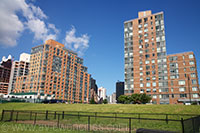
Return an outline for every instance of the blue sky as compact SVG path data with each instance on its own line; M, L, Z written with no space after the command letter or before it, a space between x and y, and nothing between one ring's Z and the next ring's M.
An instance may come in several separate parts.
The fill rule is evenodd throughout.
M88 67L88 71L97 81L98 87L102 86L107 89L107 94L109 95L115 91L115 84L117 80L124 81L124 55L123 32L123 22L132 19L137 18L138 11L150 10L154 13L162 11L164 12L164 17L166 37L166 45L168 54L178 53L188 51L193 51L197 59L198 73L200 75L200 44L199 46L200 30L200 0L168 0L164 1L156 0L149 1L149 0L138 1L130 0L39 0L25 1L21 0L20 2L13 0L3 0L0 4L0 50L1 48L0 57L11 54L15 59L19 59L19 54L23 52L29 53L32 47L43 43L44 40L51 37L62 43L65 43L67 47L77 51L84 59L84 65ZM78 48L71 47L71 44L75 44L76 43ZM66 36L71 39L66 40Z

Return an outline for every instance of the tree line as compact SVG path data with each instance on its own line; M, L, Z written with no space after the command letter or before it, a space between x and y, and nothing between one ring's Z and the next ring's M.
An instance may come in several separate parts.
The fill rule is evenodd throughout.
M152 96L147 95L144 93L142 94L138 94L126 95L122 95L118 97L117 101L118 103L127 104L144 104L149 103L152 98L150 97Z

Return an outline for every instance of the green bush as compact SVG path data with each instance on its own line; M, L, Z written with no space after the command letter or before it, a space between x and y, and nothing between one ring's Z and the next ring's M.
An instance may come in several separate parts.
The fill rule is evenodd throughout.
M118 101L119 103L128 104L145 104L149 102L150 102L150 101L152 98L144 93L145 94L132 94L131 96L123 95L122 95L118 97Z

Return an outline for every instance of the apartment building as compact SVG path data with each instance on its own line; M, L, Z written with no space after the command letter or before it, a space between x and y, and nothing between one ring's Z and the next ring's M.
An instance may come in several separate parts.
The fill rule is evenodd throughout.
M165 97L169 97L170 103L172 103L176 104L177 102L180 103L185 103L198 102L200 101L199 96L199 88L197 71L196 62L195 56L193 52L183 52L185 53L181 53L170 55L167 56L168 76L168 85L169 89L167 90L168 89L164 90L170 94L166 94Z
M172 94L168 93L172 90L169 91L171 80L170 76L171 72L169 68L169 63L168 56L171 60L171 56L177 56L175 55L171 55L167 56L166 49L165 33L164 20L164 16L163 12L152 14L150 10L148 11L138 12L138 18L124 22L124 45L125 67L125 88L124 92L126 95L130 95L134 93L146 93L152 96L152 102L155 104L171 104L184 103L178 98L172 98ZM183 92L176 92L178 96ZM196 75L196 82L198 78ZM198 85L197 86L197 90L199 90ZM181 85L175 87L181 87ZM194 62L196 62L195 59L194 57ZM196 66L194 65L194 66L196 70ZM196 96L197 100L199 98ZM189 74L189 68L188 71Z
M12 92L14 90L15 86L16 78L22 76L28 75L29 66L30 58L30 54L25 53L21 53L23 54L20 54L20 58L19 61L15 60L17 61L13 61L11 71L10 77L8 90L8 94Z
M83 66L83 59L77 56L77 53L74 52L65 48L63 44L60 43L53 40L47 40L44 44L32 48L31 51L30 61L29 74L26 76L21 76L17 78L15 86L15 93L24 92L34 92L48 94L52 95L55 99L59 99L66 100L69 102L74 103L83 102L88 103L90 96L90 81L91 75L87 73L87 67Z
M10 75L12 63L12 58L9 54L8 58L3 57L1 62L0 63L0 94L8 94L8 88Z

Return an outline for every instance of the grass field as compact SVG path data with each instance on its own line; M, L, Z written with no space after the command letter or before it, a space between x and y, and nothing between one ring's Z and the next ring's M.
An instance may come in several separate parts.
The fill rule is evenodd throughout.
M103 104L99 105L85 104L45 104L27 103L6 103L4 104L0 104L0 111L1 113L3 109L10 110L44 110L63 111L77 111L96 112L112 112L131 113L160 113L179 114L200 114L200 106L192 105L188 106L182 105L142 105L122 104Z
M102 105L80 104L44 104L22 103L3 103L5 104L0 104L0 111L1 113L3 109L6 110L36 110L63 111L73 111L96 112L107 112L130 113L154 113L175 114L200 114L200 106L190 105L192 106L176 105L137 105L109 104ZM43 126L35 125L37 126L27 126L28 124L19 123L11 122L4 122L0 123L0 131L5 128L1 128L6 125L7 132L14 132L12 131L19 132L21 130L25 130L22 132L37 132L42 129L42 132L77 132L73 130L71 131L64 129L61 130L55 127L55 128ZM143 128L157 129L173 131L181 131L181 127L180 122L170 122L167 125L165 121L153 121L141 120L139 123L138 120L132 120L132 122L134 129ZM123 130L124 127L128 127L128 120L126 119L120 119L114 120L116 119L98 118L97 120L93 118L90 119L91 123L94 124L93 128L97 128L98 125L107 126L109 129L108 125L120 125ZM82 126L87 126L87 118L81 117L79 120L76 115L76 117L72 117L64 118L66 119L60 121L60 124L79 124ZM54 115L50 116L49 114L49 118L50 118L52 123L56 124L56 118L54 121L53 116ZM42 114L39 118L41 123L44 122L44 114L42 117ZM25 117L29 118L29 115L22 115L18 117ZM175 118L171 115L171 119L180 119L179 117ZM164 119L160 117L164 117L159 115L155 117L157 118ZM20 128L14 128L13 130L13 127L22 127ZM144 118L148 118L148 116L144 116ZM119 116L126 117L122 115L121 115ZM133 117L138 117L136 116L130 116ZM19 130L19 131L15 131L16 129ZM87 131L82 131L85 132Z

